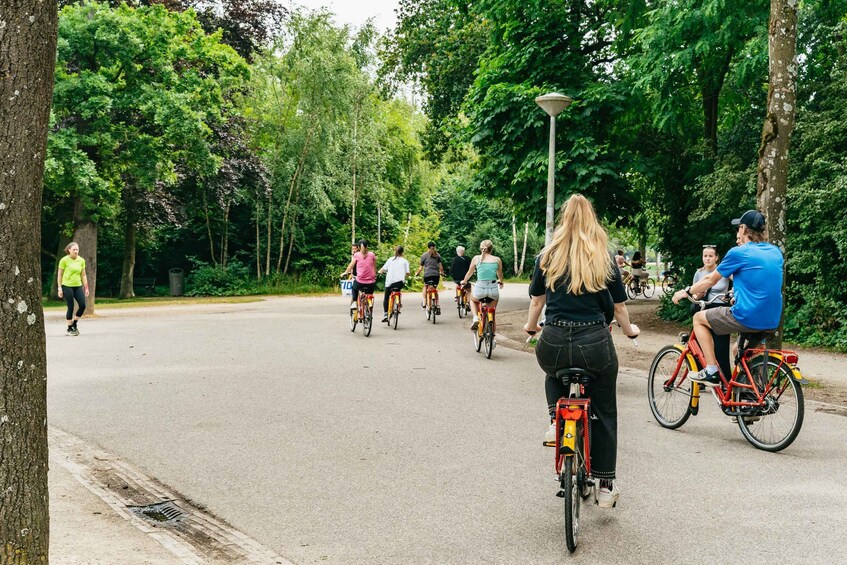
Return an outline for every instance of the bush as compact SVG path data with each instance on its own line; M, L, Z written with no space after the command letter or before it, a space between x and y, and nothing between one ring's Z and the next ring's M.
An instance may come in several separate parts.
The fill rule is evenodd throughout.
M660 299L660 306L656 314L664 320L682 323L689 325L691 324L690 301L683 301L678 304L674 304L671 299L673 294L665 294Z
M847 351L847 323L843 320L847 319L847 305L841 303L830 295L828 290L802 285L794 285L789 294L802 300L797 304L789 304L785 311L784 329L786 339L801 345L816 347L827 347L842 351Z
M194 258L189 258L194 267L186 279L187 296L233 296L250 294L255 285L255 279L252 278L248 268L235 258L230 262L225 270L218 266L208 264Z

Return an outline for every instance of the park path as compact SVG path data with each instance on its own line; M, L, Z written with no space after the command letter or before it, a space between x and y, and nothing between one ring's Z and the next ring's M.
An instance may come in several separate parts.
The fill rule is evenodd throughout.
M566 557L562 533L562 502L555 495L551 453L540 445L545 413L542 379L532 356L500 346L490 361L472 350L471 337L448 306L437 325L426 324L413 295L408 296L398 332L378 325L369 339L347 329L346 302L339 297L275 298L255 303L102 310L98 319L80 324L80 338L63 337L59 318L48 317L49 408L50 424L120 457L208 509L259 542L296 563L555 563ZM586 508L578 563L842 562L842 535L847 523L847 431L842 417L811 411L796 443L779 455L754 450L734 426L707 401L699 416L674 433L654 423L645 399L646 380L642 370L624 370L619 379L620 444L618 470L623 496L615 511ZM525 287L510 285L503 309L526 305Z

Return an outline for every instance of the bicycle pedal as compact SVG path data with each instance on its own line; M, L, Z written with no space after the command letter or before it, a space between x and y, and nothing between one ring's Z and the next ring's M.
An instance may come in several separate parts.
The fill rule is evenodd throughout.
M556 493L556 497L563 498L565 498L566 494L565 494L564 490L560 490Z
M555 447L555 442L551 442L543 441L543 446L548 447Z

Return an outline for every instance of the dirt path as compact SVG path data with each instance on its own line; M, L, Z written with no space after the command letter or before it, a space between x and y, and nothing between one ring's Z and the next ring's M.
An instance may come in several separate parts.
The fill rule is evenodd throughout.
M627 303L632 320L641 328L642 333L638 340L638 347L634 347L619 331L615 331L615 340L620 366L647 370L656 352L662 347L677 340L677 333L689 330L681 325L660 319L656 314L659 302L638 300ZM812 382L803 388L807 399L847 407L847 355L825 351L788 346L797 351L800 359L799 365L805 377ZM498 313L498 333L505 335L510 340L503 340L503 345L530 352L532 348L524 344L526 336L522 329L526 319L526 312L521 310Z

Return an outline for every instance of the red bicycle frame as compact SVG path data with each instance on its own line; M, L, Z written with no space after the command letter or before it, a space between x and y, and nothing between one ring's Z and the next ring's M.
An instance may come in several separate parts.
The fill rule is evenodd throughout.
M430 303L431 308L438 305L438 291L436 286L427 284L426 287L426 293Z
M364 318L365 308L365 303L372 307L374 302L374 294L367 294L360 292L358 298L357 302L358 312L358 320L362 320Z
M390 293L389 298L388 313L390 314L393 310L393 306L395 302L402 307L401 295L401 291L395 290Z
M482 336L486 326L490 324L492 328L492 332L496 333L495 317L496 311L496 307L491 307L484 303L480 303L480 323L478 327L479 336Z
M577 441L581 441L584 448L586 475L591 476L591 467L589 433L589 418L590 398L572 398L562 397L557 402L555 416L556 432L555 469L558 476L561 472L565 457L577 453ZM576 438L577 422L582 422L582 438ZM580 390L584 391L584 387L580 386Z
M794 366L798 359L796 352L788 350L770 350L762 348L747 348L737 361L729 382L719 370L719 375L723 386L713 388L714 393L723 408L734 408L757 407L763 404L765 395L772 389L774 380L780 373L781 365L786 365L789 372L802 378ZM701 348L696 340L696 335L692 332L681 353L671 377L664 383L664 387L671 387L680 376L683 363L688 365L687 370L692 371L699 370L706 366L705 357ZM750 359L762 355L779 362L777 368L767 382L758 384L748 365ZM691 407L696 410L698 405L700 387L699 383L693 382ZM756 397L756 401L740 400L740 395L735 393L735 389L750 390ZM737 379L741 376L746 377L746 382L741 382ZM677 384L681 383L685 377L686 373Z

